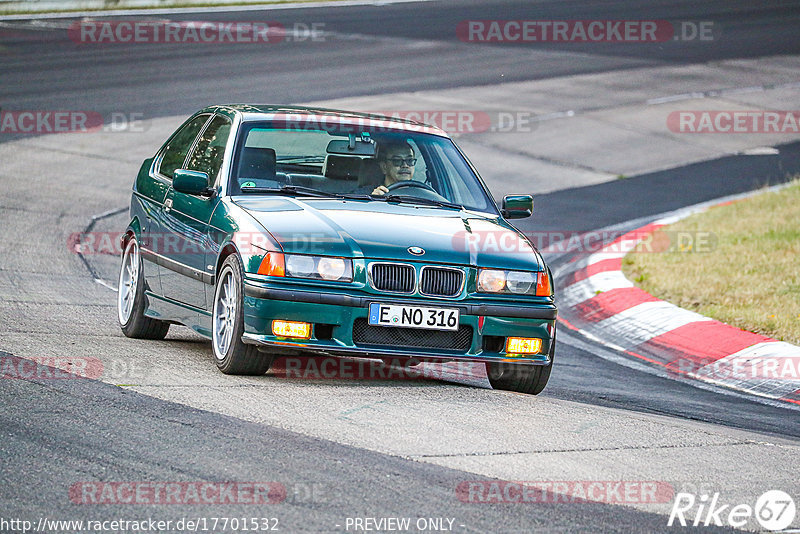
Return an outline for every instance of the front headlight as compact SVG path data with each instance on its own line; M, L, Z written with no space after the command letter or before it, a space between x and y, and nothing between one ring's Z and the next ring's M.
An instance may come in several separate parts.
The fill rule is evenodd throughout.
M296 255L287 255L285 260L287 273L291 276L296 277L312 277L316 271L316 268L314 258L310 256Z
M317 263L317 273L323 280L340 280L345 275L347 264L345 260L341 258L320 258Z
M344 258L331 257L285 254L286 276L301 278L321 279L328 281L352 281L353 275L352 260Z
M478 282L478 290L485 292L501 292L505 288L506 282L506 272L499 270L484 269L480 271Z
M552 296L552 290L547 271L540 272L510 271L491 269L480 269L478 277L477 288L479 292L534 295L539 296Z
M536 284L537 278L535 273L513 271L507 272L507 289L513 293L522 294L530 293L531 288Z

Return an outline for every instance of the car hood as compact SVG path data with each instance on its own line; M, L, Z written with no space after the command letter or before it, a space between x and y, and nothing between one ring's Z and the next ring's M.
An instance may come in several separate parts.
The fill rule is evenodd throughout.
M244 209L277 239L286 253L331 255L344 257L426 262L526 270L541 270L541 259L524 236L499 217L452 209L375 201L273 197L238 197L234 202ZM409 253L409 247L419 247L425 251L421 256Z

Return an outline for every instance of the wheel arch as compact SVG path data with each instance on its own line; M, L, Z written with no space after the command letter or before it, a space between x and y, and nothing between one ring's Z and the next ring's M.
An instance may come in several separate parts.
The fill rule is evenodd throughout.
M141 225L138 217L134 217L129 224L125 231L120 237L121 249L123 254L131 238L134 237L141 242L140 236L141 232Z
M225 261L230 255L235 254L239 256L240 262L243 262L241 254L238 248L233 241L229 241L224 244L219 253L217 259L214 272L215 276L214 281L218 280L223 265Z

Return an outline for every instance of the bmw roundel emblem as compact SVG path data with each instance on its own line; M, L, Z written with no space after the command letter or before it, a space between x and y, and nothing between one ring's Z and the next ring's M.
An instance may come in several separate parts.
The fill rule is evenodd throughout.
M409 253L414 254L412 255L420 256L424 254L425 250L420 247L414 246L412 246L407 249Z

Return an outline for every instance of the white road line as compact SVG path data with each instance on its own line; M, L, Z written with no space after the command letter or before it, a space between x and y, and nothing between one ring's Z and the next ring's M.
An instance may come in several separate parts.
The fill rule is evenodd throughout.
M646 105L657 105L692 99L719 98L717 97L741 94L745 94L770 90L790 88L796 88L800 86L800 82L788 82L780 84L770 84L758 86L735 87L733 88L713 90L692 92L653 98L646 100Z
M108 17L140 15L202 13L237 12L318 8L365 6L373 6L380 7L384 5L429 2L435 0L343 0L341 1L306 2L299 2L291 4L281 3L264 3L241 5L200 6L177 8L156 8L105 10L100 11L92 10L75 12L33 13L9 15L0 15L0 20L27 20L33 18L37 19L97 17Z
M119 289L110 283L102 279L98 278L97 277L94 281L99 284L115 292Z

